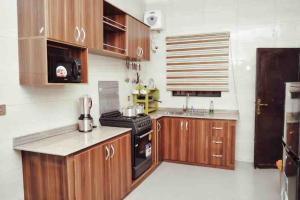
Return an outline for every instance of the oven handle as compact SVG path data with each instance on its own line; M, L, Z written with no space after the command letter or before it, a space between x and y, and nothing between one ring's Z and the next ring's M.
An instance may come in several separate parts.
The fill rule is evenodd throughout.
M151 134L152 132L153 134L153 130L150 131L140 136L137 137L140 139L141 139Z

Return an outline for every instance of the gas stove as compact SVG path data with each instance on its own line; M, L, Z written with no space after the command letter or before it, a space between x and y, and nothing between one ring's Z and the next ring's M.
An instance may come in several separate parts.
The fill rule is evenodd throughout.
M104 126L123 127L128 128L132 128L132 134L138 134L145 131L150 130L151 130L152 122L150 116L146 115L140 115L133 117L128 117L124 116L118 111L112 111L114 112L110 112L102 114L99 120L101 125Z

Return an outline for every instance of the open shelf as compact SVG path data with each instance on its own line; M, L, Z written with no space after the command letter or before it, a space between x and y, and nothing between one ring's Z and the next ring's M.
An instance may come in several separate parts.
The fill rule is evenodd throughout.
M103 29L103 49L106 51L111 52L115 54L126 55L127 53L126 37L127 33L126 19L127 15L121 10L117 8L109 3L105 1L104 0L104 4Z
M126 26L120 23L109 18L110 17L103 16L104 29L105 29L109 31L117 32L120 31L124 31L125 33L126 29Z

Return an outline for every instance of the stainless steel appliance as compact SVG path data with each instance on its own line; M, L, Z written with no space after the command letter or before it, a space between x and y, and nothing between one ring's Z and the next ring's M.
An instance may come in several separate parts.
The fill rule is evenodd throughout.
M283 143L283 169L281 181L281 200L300 200L300 153L299 149L300 145L299 135L300 133L299 127L300 119L300 82L295 82L291 83L286 83L285 108L285 112L284 131L282 143Z
M75 57L71 55L68 48L61 48L53 46L49 46L48 49L48 82L51 83L79 83L82 81L81 70L81 63L80 58Z
M93 118L91 117L90 113L92 106L92 99L88 96L84 96L79 99L80 110L81 114L78 120L79 130L81 132L88 132L92 131L94 126L93 122Z
M102 126L125 127L132 128L132 133L131 137L132 141L132 176L133 180L137 179L140 176L148 169L151 167L152 163L152 143L151 139L153 134L152 127L152 122L150 116L144 115L139 115L135 117L128 117L124 116L118 111L112 111L114 112L103 113L100 118L100 122Z

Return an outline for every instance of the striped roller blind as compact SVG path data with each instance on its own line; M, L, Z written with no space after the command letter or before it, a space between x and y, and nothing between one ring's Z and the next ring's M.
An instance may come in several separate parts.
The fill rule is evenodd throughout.
M229 89L228 71L229 65L229 45L230 33L219 33L203 34L166 37L167 59L167 89L171 91L228 91Z

